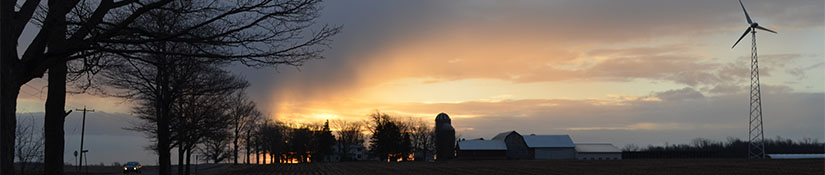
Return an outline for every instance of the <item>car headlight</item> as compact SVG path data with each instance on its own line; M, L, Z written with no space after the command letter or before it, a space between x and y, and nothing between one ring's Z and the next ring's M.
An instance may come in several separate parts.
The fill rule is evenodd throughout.
M126 167L124 167L124 170L128 170L128 168Z

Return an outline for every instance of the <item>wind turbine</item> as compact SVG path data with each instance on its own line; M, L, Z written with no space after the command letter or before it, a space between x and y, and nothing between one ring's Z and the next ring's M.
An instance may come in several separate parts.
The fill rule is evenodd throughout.
M748 157L752 159L764 159L766 155L765 153L764 136L762 114L761 95L759 81L758 61L756 39L756 31L757 29L773 33L778 33L774 31L761 26L757 23L752 21L741 0L739 0L741 6L743 10L749 26L742 35L731 48L732 49L750 32L752 37L751 58L750 102L749 127L749 136Z

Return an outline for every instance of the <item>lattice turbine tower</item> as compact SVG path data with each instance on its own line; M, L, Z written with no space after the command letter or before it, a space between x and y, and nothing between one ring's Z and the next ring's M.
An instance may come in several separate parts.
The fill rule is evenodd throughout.
M732 49L750 32L752 37L751 58L750 92L749 129L748 136L749 134L748 158L753 159L762 159L766 158L766 150L764 142L764 135L763 124L761 92L759 76L757 47L756 36L756 29L767 31L773 33L777 33L775 31L762 27L757 23L752 21L745 8L741 0L739 0L740 4L745 14L748 24L750 25L742 35L731 48Z

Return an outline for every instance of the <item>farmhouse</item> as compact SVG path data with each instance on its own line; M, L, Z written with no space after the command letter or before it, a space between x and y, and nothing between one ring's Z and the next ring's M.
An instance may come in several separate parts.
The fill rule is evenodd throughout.
M506 131L508 132L503 132L496 135L490 140L499 140L504 142L507 148L506 154L509 159L530 159L531 157L529 150L521 134L520 134L515 131Z
M532 135L523 136L524 141L525 141L532 159L548 160L571 159L576 159L576 152L574 143L569 135L540 135L530 134Z
M334 162L344 161L363 160L367 160L368 156L367 149L363 145L357 144L352 144L346 145L342 143L338 142L332 146L333 154L325 157L325 161Z
M576 158L580 160L621 160L622 156L622 152L620 149L609 143L579 143L575 145L576 154Z
M504 141L500 140L484 140L480 139L478 140L465 140L458 142L457 149L458 159L463 160L488 160L503 159L507 159L507 147Z

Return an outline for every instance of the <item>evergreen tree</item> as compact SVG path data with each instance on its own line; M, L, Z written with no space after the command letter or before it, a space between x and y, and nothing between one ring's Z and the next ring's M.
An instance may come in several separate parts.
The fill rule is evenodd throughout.
M312 156L313 162L320 161L324 161L324 158L332 154L332 147L335 142L335 137L333 136L329 126L329 121L327 120L324 125L322 129L317 134L315 138L315 142L313 150L314 154Z

